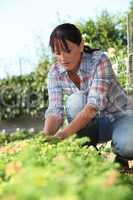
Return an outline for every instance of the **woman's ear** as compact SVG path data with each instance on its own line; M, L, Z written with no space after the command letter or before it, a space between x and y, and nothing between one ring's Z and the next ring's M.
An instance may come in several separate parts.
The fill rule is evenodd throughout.
M84 49L84 41L83 38L80 44L80 47L82 53Z

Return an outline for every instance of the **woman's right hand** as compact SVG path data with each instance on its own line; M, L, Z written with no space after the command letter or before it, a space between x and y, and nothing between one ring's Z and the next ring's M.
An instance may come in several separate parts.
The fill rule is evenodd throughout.
M59 129L63 123L63 119L61 119L61 117L56 116L58 115L49 115L46 119L44 123L44 126L43 131L46 136L52 136L56 134L56 133Z

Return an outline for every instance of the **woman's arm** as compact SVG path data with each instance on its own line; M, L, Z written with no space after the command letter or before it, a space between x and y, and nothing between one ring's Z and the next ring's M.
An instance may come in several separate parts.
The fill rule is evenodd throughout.
M86 126L88 122L90 122L96 115L96 111L95 107L90 105L86 105L82 111L77 114L77 115L72 121L64 130L68 135L72 133L76 133L77 132Z
M61 83L60 78L58 74L54 68L53 69L52 68L48 74L48 85L47 83L48 91L48 97L49 103L48 108L45 113L45 118L44 129L43 127L44 134L49 135L54 135L58 130L63 123L64 119L64 115L63 100L63 95Z
M86 105L83 110L79 113L77 115L67 127L62 131L57 132L56 135L57 138L64 139L73 134L77 132L86 126L88 122L89 123L96 115L96 110L94 106L90 105Z
M49 115L46 119L44 125L43 131L45 135L50 136L50 135L54 135L63 124L63 119L61 117L54 115Z

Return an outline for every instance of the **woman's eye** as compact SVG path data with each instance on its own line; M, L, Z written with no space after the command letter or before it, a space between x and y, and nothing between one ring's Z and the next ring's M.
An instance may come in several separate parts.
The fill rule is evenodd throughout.
M67 53L71 53L72 50L71 49L67 49L66 51Z
M60 55L60 52L55 52L55 55Z
M68 53L71 53L72 50L70 49L69 48Z

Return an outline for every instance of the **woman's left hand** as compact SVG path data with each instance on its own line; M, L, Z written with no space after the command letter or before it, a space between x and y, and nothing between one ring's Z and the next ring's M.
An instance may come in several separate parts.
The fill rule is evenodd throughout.
M58 131L54 136L57 138L62 140L67 138L69 135L64 131Z

